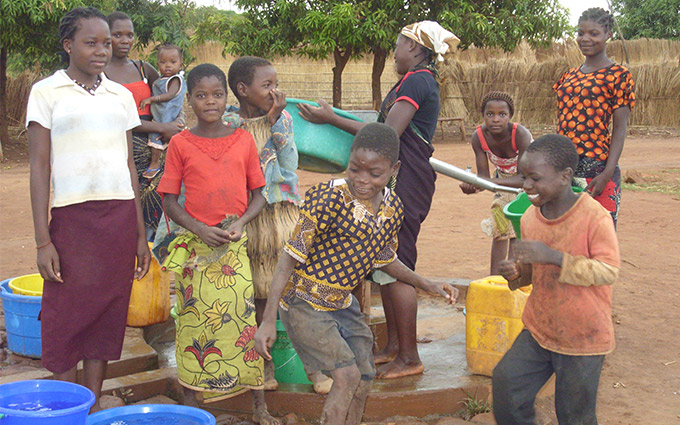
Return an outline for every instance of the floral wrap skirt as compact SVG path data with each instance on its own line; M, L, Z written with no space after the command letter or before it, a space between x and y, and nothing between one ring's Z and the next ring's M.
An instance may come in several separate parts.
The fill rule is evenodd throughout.
M254 348L254 337L256 326L251 270L246 250L247 238L245 231L241 240L212 249L193 233L187 232L173 240L169 254L163 264L164 270L176 272L175 280L177 293L176 354L178 379L183 386L201 392L204 401L215 401L237 395L248 389L261 389L263 384L263 360Z

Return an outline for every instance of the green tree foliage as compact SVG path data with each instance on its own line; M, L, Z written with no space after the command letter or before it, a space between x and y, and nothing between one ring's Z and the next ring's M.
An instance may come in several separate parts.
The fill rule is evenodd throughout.
M106 14L119 10L130 15L135 25L138 49L166 42L178 45L185 51L185 65L194 60L189 54L192 43L192 35L203 22L215 22L218 18L228 22L236 13L220 11L213 7L197 7L192 0L0 0L0 162L2 158L2 145L8 143L9 139L5 102L8 69L18 72L34 67L45 74L52 72L61 65L61 58L58 53L62 50L58 40L58 28L61 17L68 11L79 6L94 6Z
M316 58L334 55L333 105L339 108L341 95L341 74L348 60L369 52L374 54L372 83L374 108L380 103L380 78L384 68L387 55L394 43L400 27L423 19L436 20L460 37L462 49L472 45L512 50L523 38L533 45L544 44L562 36L567 26L567 13L556 0L497 0L493 2L481 2L473 0L350 0L305 1L292 0L237 0L237 4L245 11L245 19L228 29L223 28L225 50L235 54L252 54L264 56L294 54Z
M623 36L627 39L641 38L676 39L680 39L680 0L613 0L612 3Z
M56 55L46 52L56 52L58 45L58 23L62 15L67 11L82 4L81 0L0 0L0 63L0 161L3 160L2 145L6 145L9 141L8 126L6 112L7 63L8 55L19 52L23 55L39 57L45 55L52 61L56 62Z
M194 57L190 55L189 50L192 46L190 35L192 31L204 14L202 10L208 8L197 8L194 2L190 0L115 0L112 10L105 10L107 14L115 10L124 12L130 16L135 26L136 46L138 50L164 43L170 43L179 46L184 52L184 60L185 66L193 61ZM145 59L155 62L155 52Z

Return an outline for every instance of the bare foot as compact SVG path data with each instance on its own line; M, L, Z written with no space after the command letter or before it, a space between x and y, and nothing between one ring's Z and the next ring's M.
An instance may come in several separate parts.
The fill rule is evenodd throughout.
M387 346L386 348L374 354L374 364L380 364L392 362L396 358L398 353L398 349L396 348L393 350L389 349Z
M257 424L268 425L282 425L280 420L271 416L268 411L265 399L263 390L250 390L253 402L253 412L252 421Z
M308 379L312 382L315 393L320 394L328 394L330 391L334 382L333 379L327 376L320 372L315 372L308 375Z
M252 418L252 422L256 424L265 425L282 425L280 420L270 415L268 411L264 410L265 411L258 411L256 410L253 414Z
M390 379L414 375L422 374L424 370L424 366L420 361L414 362L406 362L398 357L390 363L385 364L378 368L376 375L376 379Z
M272 391L278 389L278 382L275 378L275 368L273 362L265 360L264 363L264 382L263 386L265 391Z
M92 407L90 410L90 413L94 413L99 411L108 409L112 408L125 406L124 400L118 397L111 395L102 395Z

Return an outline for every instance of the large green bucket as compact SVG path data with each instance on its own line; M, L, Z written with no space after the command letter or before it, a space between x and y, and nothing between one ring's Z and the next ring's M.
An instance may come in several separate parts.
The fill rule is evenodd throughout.
M281 321L277 320L276 324L277 338L272 348L271 354L275 369L275 377L278 382L283 383L306 384L312 384L308 379L302 363L293 346Z

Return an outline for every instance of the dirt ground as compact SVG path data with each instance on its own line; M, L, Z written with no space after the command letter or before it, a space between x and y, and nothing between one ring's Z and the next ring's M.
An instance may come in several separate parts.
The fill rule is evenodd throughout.
M600 384L598 411L600 424L680 424L680 288L678 281L680 206L680 136L656 132L652 135L636 135L628 137L621 162L623 173L637 170L645 185L675 189L674 194L624 189L618 231L623 261L619 280L615 286L613 318L617 337L617 348L606 360ZM440 175L431 213L424 224L419 241L419 259L416 271L431 277L453 277L474 279L486 276L488 272L490 241L480 230L479 222L486 216L491 197L489 193L466 196L459 190L457 181ZM0 277L7 278L36 271L35 254L29 195L29 174L25 145L17 144L5 147L8 159L0 165ZM474 163L472 151L468 143L437 143L435 157L463 168ZM332 176L301 172L301 183L304 188Z

